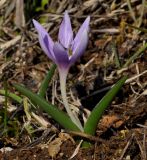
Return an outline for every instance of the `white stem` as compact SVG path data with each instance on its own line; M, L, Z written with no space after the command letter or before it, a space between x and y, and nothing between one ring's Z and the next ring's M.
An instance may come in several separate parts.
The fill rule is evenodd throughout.
M61 93L63 101L63 103L67 112L67 113L71 119L78 127L82 132L83 130L83 128L80 121L76 115L72 113L72 112L69 106L66 93L66 80L68 72L68 70L66 71L61 70L59 71L60 79L60 83Z

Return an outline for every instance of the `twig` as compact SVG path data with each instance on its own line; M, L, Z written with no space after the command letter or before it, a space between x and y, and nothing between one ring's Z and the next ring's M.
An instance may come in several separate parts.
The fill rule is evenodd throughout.
M81 132L71 131L67 131L67 133L71 134L73 136L77 136L88 139L92 141L98 142L99 141L103 142L105 141L101 139L91 135Z
M0 53L9 48L16 44L21 38L21 36L19 35L17 36L13 39L5 43L0 45Z
M141 154L142 160L146 160L146 152L145 154L146 150L145 143L146 138L146 134L144 133L143 139L143 143L142 143L138 140L136 136L135 137L137 143L139 147ZM145 132L145 129L144 130Z
M123 150L121 155L119 159L117 160L122 160L128 148L131 143L134 136L134 135L133 133L130 139L127 143L124 149Z

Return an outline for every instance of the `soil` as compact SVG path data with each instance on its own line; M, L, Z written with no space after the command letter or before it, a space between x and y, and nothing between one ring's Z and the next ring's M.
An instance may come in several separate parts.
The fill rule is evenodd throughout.
M37 92L47 72L51 68L52 63L43 52L39 45L36 32L32 23L32 18L45 23L45 27L48 31L53 39L57 40L58 31L64 11L68 10L72 22L72 26L76 32L87 16L91 16L88 47L85 53L70 69L67 80L67 92L69 103L81 111L80 118L83 124L84 121L95 106L110 89L122 76L127 75L128 79L112 102L105 111L100 121L97 126L96 134L93 136L83 135L82 133L66 131L48 115L42 111L35 109L29 100L24 98L24 101L20 103L11 98L6 98L0 93L0 156L0 160L26 160L30 159L35 160L66 160L70 159L75 160L147 160L147 52L146 48L147 32L146 28L147 24L147 7L144 1L131 1L132 12L129 8L128 4L125 0L94 1L91 0L87 1L70 1L66 0L62 1L51 1L43 6L39 2L35 5L29 0L26 2L20 1L20 3L9 0L0 3L0 90L6 88L10 91L18 95L24 97L16 91L12 84L17 83L22 84L34 92ZM64 110L60 90L58 70L56 69L54 76L49 84L46 96L46 100L56 105L62 110ZM80 147L80 138L89 141L92 145L88 148L84 148ZM5 111L7 111L7 125L5 128ZM6 102L8 107L5 110ZM24 6L21 9L19 5ZM28 106L24 104L27 102Z

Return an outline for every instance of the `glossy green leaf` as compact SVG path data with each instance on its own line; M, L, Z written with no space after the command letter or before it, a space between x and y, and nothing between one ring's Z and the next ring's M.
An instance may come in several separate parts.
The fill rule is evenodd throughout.
M127 78L126 75L125 77L121 78L112 88L101 100L95 107L92 111L90 115L87 120L87 121L84 126L84 133L92 135L94 135L97 127L97 125L99 121L105 110L111 102L121 88L122 86L125 82ZM84 145L84 147L88 146L86 142Z
M41 109L48 113L49 115L63 127L66 129L73 131L80 131L78 127L74 124L68 116L67 114L60 110L55 106L51 104L48 103L45 99L40 97L39 95L35 94L29 90L20 85L16 84L12 85L20 92L27 97L35 104L37 104L40 108Z

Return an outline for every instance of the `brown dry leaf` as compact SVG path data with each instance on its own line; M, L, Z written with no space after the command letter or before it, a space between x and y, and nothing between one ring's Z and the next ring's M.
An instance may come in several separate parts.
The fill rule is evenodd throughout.
M102 48L106 45L104 45L106 41L105 39L99 39L101 40L96 40L95 43L96 46L100 48Z
M75 142L73 138L68 134L66 133L61 133L63 132L59 133L59 137L63 140L61 141L71 140L71 141L74 145Z
M105 129L110 128L108 127L113 126L115 128L117 128L121 126L121 125L125 122L118 117L119 116L113 115L107 115L103 117L100 123L100 128Z
M53 158L56 157L60 150L62 143L67 140L71 140L74 144L75 142L71 136L69 134L65 133L59 133L59 138L57 138L50 143L48 147L48 151L49 155Z
M143 91L142 95L147 95L147 89Z
M6 143L10 144L14 146L17 146L18 144L18 142L16 138L12 138L6 137L8 138L5 138Z
M56 157L57 153L58 154L60 150L60 148L63 142L61 138L57 138L51 142L48 147L48 151L49 155L53 158Z
M102 39L96 40L95 43L96 47L103 48L101 49L105 48L106 45L112 40L112 36L107 36L109 37L106 37Z
M16 0L16 10L15 19L15 23L18 28L24 27L25 26L25 22L24 9L24 1L22 0Z

